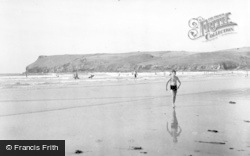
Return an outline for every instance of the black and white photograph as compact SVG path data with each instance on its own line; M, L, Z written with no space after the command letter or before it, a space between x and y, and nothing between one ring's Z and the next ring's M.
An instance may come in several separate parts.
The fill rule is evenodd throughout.
M112 0L0 0L0 155L7 156L37 155L70 156L220 156L245 156L250 155L250 22L250 1L246 0ZM65 144L62 146L55 143L61 141ZM42 141L48 141L47 145Z

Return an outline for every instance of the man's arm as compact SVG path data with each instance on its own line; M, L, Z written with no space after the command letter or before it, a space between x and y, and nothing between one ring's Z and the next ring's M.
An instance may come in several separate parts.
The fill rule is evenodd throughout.
M171 79L169 79L166 84L166 90L168 90L168 84L170 80Z
M177 80L179 83L178 90L181 85L181 82L178 77Z

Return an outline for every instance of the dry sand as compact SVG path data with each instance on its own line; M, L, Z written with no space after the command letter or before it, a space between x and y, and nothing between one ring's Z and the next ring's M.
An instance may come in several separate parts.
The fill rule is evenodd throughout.
M30 140L37 139L46 140L59 139L66 140L66 155L105 155L109 156L126 155L175 155L250 155L250 78L241 76L219 76L191 77L179 76L182 81L182 85L178 93L175 111L175 117L173 117L173 109L171 106L171 91L165 92L165 79L146 80L140 79L136 81L121 80L113 81L92 81L84 82L79 80L77 84L53 86L25 87L10 88L0 89L0 139L21 139ZM170 133L174 134L175 126L179 127L177 133L181 132L176 139ZM77 149L84 153L78 154L74 153ZM167 129L167 122L168 124L169 133ZM230 104L229 101L236 102Z

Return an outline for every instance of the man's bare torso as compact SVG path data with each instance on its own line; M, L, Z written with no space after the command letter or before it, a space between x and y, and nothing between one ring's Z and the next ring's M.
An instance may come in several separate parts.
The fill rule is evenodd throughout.
M177 85L178 77L176 76L172 76L170 79L170 85Z

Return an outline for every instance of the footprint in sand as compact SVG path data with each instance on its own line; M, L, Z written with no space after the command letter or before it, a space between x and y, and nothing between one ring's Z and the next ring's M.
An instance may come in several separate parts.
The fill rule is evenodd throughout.
M132 146L128 148L131 150L142 150L143 148L139 146Z
M229 101L230 104L235 104L237 103L233 101Z
M90 152L92 151L87 151L77 150L76 149L75 154L80 154Z
M208 132L218 133L218 131L216 130L208 130Z
M80 154L84 152L80 150L76 150L75 153L76 154Z
M95 141L98 143L100 143L104 141L100 139L99 139Z

